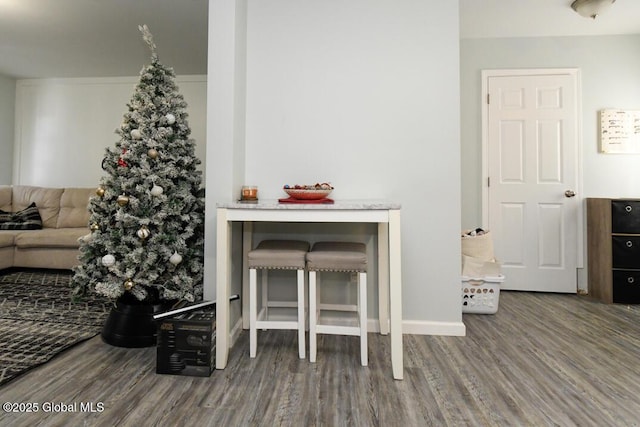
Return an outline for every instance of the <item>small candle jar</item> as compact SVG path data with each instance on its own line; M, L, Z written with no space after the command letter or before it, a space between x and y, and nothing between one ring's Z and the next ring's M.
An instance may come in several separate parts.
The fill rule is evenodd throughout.
M243 186L241 192L241 198L244 200L255 200L257 199L257 195L258 189L256 186Z

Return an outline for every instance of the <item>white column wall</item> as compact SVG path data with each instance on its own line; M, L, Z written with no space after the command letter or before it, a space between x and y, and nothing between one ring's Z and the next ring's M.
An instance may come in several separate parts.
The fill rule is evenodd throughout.
M229 200L235 197L242 183L258 185L260 198L282 197L281 185L329 181L335 184L335 198L384 198L402 202L404 332L463 335L460 296L460 229L459 48L457 3L429 0L369 1L319 1L251 0L246 3L246 22L237 13L238 3L228 0L210 0L209 99L207 162L210 172L207 178L208 203L207 226L215 224L214 199ZM212 287L215 276L214 230L207 230L207 280ZM228 27L229 22L236 22L236 30L246 24L246 45L241 43L237 33ZM246 71L230 51L241 52L246 48ZM238 80L246 76L246 98L238 88ZM244 136L239 127L230 127L244 119ZM238 170L242 170L242 181L232 181ZM237 110L241 99L246 100L246 108ZM213 85L219 86L221 93L214 94ZM212 134L218 125L224 129Z

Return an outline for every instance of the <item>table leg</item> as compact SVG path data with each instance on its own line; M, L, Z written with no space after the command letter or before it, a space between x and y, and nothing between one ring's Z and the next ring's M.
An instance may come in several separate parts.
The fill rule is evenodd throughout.
M391 354L393 373L393 378L399 380L403 379L403 348L402 325L402 296L401 257L401 233L400 210L389 210L389 255L390 295L389 299L390 315L391 349Z
M379 305L378 309L380 334L384 335L389 335L389 246L389 230L388 223L378 223L378 299Z
M227 221L227 210L224 208L217 208L217 218L216 267L216 364L216 369L224 369L227 363L230 340L229 339L230 316L229 309L229 291L231 270L230 265L231 241L231 222Z
M242 309L243 329L249 329L249 298L247 297L249 295L248 257L248 253L252 248L252 244L253 222L248 221L243 223L243 230L242 251L243 255L242 270Z

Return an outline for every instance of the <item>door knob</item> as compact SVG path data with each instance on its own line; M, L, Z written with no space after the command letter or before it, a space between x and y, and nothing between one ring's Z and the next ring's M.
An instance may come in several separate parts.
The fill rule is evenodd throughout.
M564 193L565 197L570 198L575 196L577 194L572 190L566 190Z

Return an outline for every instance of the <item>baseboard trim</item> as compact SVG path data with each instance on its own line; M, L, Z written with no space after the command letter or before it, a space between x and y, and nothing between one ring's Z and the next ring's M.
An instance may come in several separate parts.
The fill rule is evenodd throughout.
M426 321L408 321L404 320L402 326L403 334L424 335L462 336L466 336L466 327L462 321L458 322L448 322Z
M466 336L466 327L463 322L448 322L426 321L408 321L404 320L402 324L402 328L403 334L418 335L458 336ZM243 330L241 317L233 326L230 333L230 346L234 345L239 335ZM380 331L378 319L368 319L368 333L379 333Z

